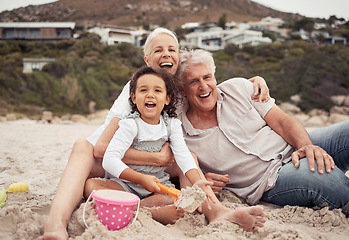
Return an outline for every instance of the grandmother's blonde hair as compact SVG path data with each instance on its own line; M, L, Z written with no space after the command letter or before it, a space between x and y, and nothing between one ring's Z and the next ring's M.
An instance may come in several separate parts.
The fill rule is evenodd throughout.
M161 34L166 34L172 37L175 41L177 45L178 50L179 48L179 43L177 37L175 33L171 31L166 28L160 27L158 27L151 32L147 38L146 43L145 41L143 52L144 52L144 56L149 57L149 56L151 52L151 43L153 39Z

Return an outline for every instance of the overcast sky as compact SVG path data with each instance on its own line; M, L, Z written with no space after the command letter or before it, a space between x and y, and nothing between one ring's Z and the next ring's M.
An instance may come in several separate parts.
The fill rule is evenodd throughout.
M38 5L53 2L57 1L55 0L0 0L0 11L11 10L15 8L24 7L30 5Z
M253 1L280 11L292 13L298 13L307 17L315 17L324 18L328 19L331 15L335 15L339 18L344 18L349 21L349 0L253 0Z
M342 17L349 21L349 0L252 0L277 10L292 13L298 13L305 16L310 17L329 18L329 16L334 15L340 18ZM0 12L6 10L13 10L11 9L27 6L31 4L34 5L47 3L57 1L55 0L0 0Z

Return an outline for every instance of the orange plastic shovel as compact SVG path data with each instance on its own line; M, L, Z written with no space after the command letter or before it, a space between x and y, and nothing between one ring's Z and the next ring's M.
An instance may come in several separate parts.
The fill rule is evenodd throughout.
M185 212L191 213L195 211L205 199L206 195L205 196L205 197L201 199L201 195L195 197L195 193L194 196L190 195L191 196L186 195L184 191L183 192L184 196L180 196L180 199L178 199L178 195L182 192L181 191L173 187L169 187L157 182L156 183L160 188L163 191L176 198L175 201L175 206L176 206L181 210Z
M179 193L180 195L181 191L173 187L169 187L162 184L158 182L155 183L160 187L160 189L163 191L167 193L172 196L176 197L177 200L177 198Z

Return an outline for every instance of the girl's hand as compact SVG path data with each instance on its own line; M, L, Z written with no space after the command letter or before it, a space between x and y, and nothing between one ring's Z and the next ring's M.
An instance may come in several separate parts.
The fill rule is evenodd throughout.
M144 189L150 192L161 193L161 189L157 186L156 182L160 182L158 178L154 176L150 175L143 174L143 175L139 183Z
M265 102L269 101L270 97L269 93L269 89L267 85L265 80L261 77L260 76L256 76L247 80L251 81L253 83L254 93L253 97L252 95L252 100L261 102Z
M211 187L213 186L213 182L212 182L205 180L197 180L194 185L196 185L202 189L205 192L206 196L206 200L203 202L207 204L208 209L211 209L211 204L213 204L217 203L217 199ZM201 212L201 205L198 210Z

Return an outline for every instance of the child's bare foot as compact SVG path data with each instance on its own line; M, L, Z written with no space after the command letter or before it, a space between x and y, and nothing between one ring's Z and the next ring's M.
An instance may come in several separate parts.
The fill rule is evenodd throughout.
M264 212L262 208L257 206L253 206L251 207L244 207L238 208L234 210L231 209L214 220L215 221L226 220L237 224L246 231L254 231L252 232L258 231L259 228L263 227L266 221Z
M67 240L68 238L68 234L66 228L62 225L58 225L55 223L52 225L48 224L50 223L48 221L45 226L45 230L44 235L37 238L37 240Z
M179 210L173 205L169 205L171 206L164 206L157 208L147 208L148 211L152 214L152 218L157 221L165 225L169 224L173 224L179 219L184 216L184 212L180 210Z

